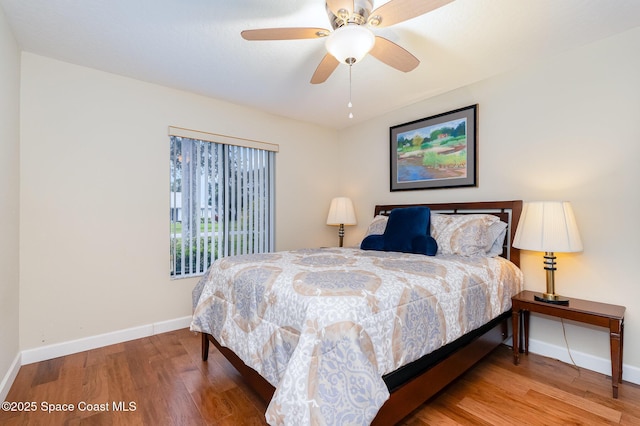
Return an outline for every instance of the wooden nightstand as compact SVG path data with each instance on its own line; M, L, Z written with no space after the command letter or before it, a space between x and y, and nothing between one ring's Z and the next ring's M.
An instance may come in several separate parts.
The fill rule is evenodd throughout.
M528 355L529 323L530 312L535 312L556 317L608 328L610 332L610 344L612 371L613 398L618 398L618 386L622 381L623 352L624 320L625 307L621 306L571 298L568 305L559 305L534 300L534 296L542 294L529 291L523 291L512 298L513 349L514 364L518 365L520 352L519 345L520 317L523 317L524 353Z

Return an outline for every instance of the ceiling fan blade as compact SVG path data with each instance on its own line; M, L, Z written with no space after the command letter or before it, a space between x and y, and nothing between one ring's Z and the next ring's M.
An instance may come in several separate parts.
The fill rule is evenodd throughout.
M331 54L327 53L322 60L316 69L311 79L311 84L317 84L325 82L337 67L339 64L338 60L334 58Z
M268 28L264 29L245 30L241 32L241 36L246 40L254 41L257 40L285 40L310 39L322 37L326 36L330 33L329 30L322 28Z
M334 15L339 16L338 11L341 9L345 9L350 16L354 9L354 0L326 0L326 4L328 8Z
M404 72L409 72L416 68L420 62L417 58L405 49L391 41L385 38L376 35L374 46L370 52L370 54L387 65Z
M390 0L389 2L372 11L369 20L377 20L380 22L375 26L380 28L390 26L413 18L429 12L447 4L454 0Z

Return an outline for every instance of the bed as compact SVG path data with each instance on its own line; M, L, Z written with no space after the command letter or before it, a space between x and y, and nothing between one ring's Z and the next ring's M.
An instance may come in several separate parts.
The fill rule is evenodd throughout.
M191 329L202 334L202 359L207 361L210 341L229 360L258 394L269 403L265 418L271 424L395 424L489 353L507 338L512 296L522 290L522 275L519 269L519 251L511 245L522 208L522 201L503 201L376 206L368 234L384 227L386 218L392 211L409 207L429 207L432 229L438 224L440 250L436 256L354 248L324 248L228 257L215 262L193 291L194 312ZM474 251L461 255L457 252L475 244L459 236L460 232L442 229L480 217L487 223L502 225L502 232L493 244L485 247L492 255L479 255Z

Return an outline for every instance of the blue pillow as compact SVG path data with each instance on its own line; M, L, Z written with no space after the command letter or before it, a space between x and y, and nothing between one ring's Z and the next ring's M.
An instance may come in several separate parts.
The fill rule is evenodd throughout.
M388 220L386 228L383 235L369 235L363 239L360 248L364 250L391 251L421 254L432 256L436 255L438 248L436 240L429 235L430 231L430 209L426 207L407 207L392 210Z
M409 207L405 208L396 208L391 211L384 234L384 250L410 253L414 252L413 247L414 238L421 236L427 236L430 231L430 209L427 207Z
M412 242L412 253L422 254L430 256L435 256L437 252L438 248L437 242L433 237L426 235L419 235L414 238Z
M371 250L384 251L384 239L383 235L372 234L365 237L361 243L360 249L365 250Z

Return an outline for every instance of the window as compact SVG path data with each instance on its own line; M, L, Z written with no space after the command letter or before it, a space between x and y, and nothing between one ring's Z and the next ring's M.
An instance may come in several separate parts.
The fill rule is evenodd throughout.
M276 145L170 127L170 147L171 195L170 212L171 234L171 274L173 278L190 277L204 274L213 261L221 257L240 254L271 252L274 245L274 168Z

